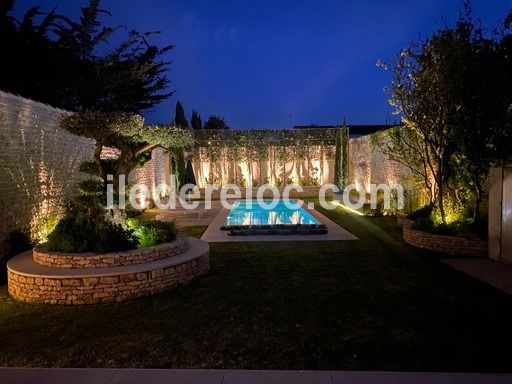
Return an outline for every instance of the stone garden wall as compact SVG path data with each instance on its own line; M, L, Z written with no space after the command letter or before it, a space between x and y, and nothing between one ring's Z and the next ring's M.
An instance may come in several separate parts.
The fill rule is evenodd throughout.
M34 233L42 219L53 213L61 212L63 204L74 191L74 186L82 177L78 170L80 164L84 161L91 159L93 152L93 141L65 132L59 128L59 122L65 111L0 91L0 260L7 256L9 238L11 230L30 228Z
M487 241L481 240L473 240L455 236L440 235L418 230L413 228L413 223L409 220L402 220L403 228L403 237L404 241L416 247L425 249L454 256L463 256L486 257L487 255L488 246Z
M162 244L142 249L138 249L116 252L97 254L99 253L82 253L78 254L74 253L52 252L42 250L37 247L33 250L33 259L38 264L50 267L61 268L102 268L118 266L134 265L158 260L178 255L187 250L189 243L187 238L177 238L174 242Z
M351 138L349 142L349 181L363 188L368 192L370 184L379 184L383 183L388 184L402 183L405 177L410 176L411 172L408 168L390 159L384 154L377 149L373 148L370 135Z
M177 259L175 264L159 267L149 267L155 263L146 263L136 266L138 271L118 270L132 268L135 266L111 268L119 271L101 275L55 276L47 276L40 274L21 273L8 267L8 291L11 297L20 301L32 303L75 305L118 302L163 292L178 286L184 285L199 277L209 273L209 253L207 249L196 257L180 261L178 256L171 257L170 260Z

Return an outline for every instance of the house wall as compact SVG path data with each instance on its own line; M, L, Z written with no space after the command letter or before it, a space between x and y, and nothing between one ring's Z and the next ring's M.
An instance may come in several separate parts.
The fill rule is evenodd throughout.
M506 166L496 167L491 168L489 179L490 188L489 189L489 228L488 232L489 246L489 258L512 265L512 163Z
M94 144L92 140L73 135L59 128L59 121L66 112L53 107L0 91L0 260L8 255L8 244L11 230L29 228L34 231L41 219L51 214L60 212L64 203L73 192L74 186L82 177L78 169L82 162L92 158Z

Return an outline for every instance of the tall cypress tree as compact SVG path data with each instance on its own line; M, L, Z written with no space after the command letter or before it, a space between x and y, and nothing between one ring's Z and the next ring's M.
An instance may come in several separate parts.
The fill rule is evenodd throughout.
M180 188L185 184L186 161L185 163L184 148L179 148L173 151L173 168L174 174L176 178L177 187ZM174 125L183 128L189 128L188 122L185 116L185 113L182 105L180 101L177 101L176 106L175 112Z
M342 169L341 186L343 189L347 187L349 182L349 131L346 125L346 121L344 117L343 124L341 129L342 147L342 159L341 157L342 162L341 169Z
M178 100L176 104L175 114L174 123L177 126L183 128L189 128L189 125L185 115L184 109L180 101Z
M343 128L337 128L336 133L335 153L334 174L334 183L338 188L343 189L343 132Z
M191 120L191 125L194 130L202 130L202 121L200 116L197 111L193 110Z

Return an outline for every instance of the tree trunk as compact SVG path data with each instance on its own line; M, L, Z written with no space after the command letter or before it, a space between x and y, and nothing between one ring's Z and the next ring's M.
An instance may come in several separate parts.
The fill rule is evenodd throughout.
M442 172L442 167L441 164L438 168L437 180L438 186L438 203L441 216L442 223L446 225L446 217L444 203L444 190Z
M95 164L96 164L98 175L100 178L104 180L104 184L106 185L107 179L106 181L106 176L105 171L101 163L101 155L103 147L103 145L101 142L97 141L95 144L94 159Z
M473 218L473 222L476 222L478 218L479 209L482 199L482 188L477 178L475 181L475 188L476 196L474 205Z

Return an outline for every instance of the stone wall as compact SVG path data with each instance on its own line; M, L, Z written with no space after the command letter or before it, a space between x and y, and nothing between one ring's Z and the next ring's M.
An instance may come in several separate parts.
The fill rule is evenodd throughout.
M411 175L410 169L390 159L371 144L371 135L356 137L349 140L349 181L363 188L368 192L370 184L379 184L383 183L388 184L402 183L404 178Z
M305 186L301 187L304 192L298 192L294 189L290 189L288 197L293 198L318 197L321 187L317 186ZM258 188L253 187L251 188L240 188L241 198L245 198L248 196L253 199L257 198ZM211 196L212 200L216 200L220 199L221 192L221 188L211 191ZM263 194L263 198L273 198L272 190L266 189ZM205 198L206 194L206 188L199 188L201 199ZM279 192L279 196L283 196L283 193L286 187L276 187ZM333 193L331 189L325 191L325 197L332 197ZM233 190L228 190L229 194L233 194Z
M403 235L404 241L416 247L425 249L454 256L463 256L486 257L488 248L487 241L481 240L472 240L461 237L434 234L414 229L410 220L405 220L403 223Z
M158 260L174 256L182 253L187 250L189 244L187 238L179 238L173 242L167 243L147 248L99 254L95 253L73 253L51 252L42 250L37 247L33 250L33 259L38 264L50 267L63 268L102 268L118 266L134 265Z
M150 193L153 194L157 185L164 183L169 184L170 180L169 176L171 172L170 167L170 161L168 152L164 148L158 147L151 152L151 159L142 166L131 171L128 177L128 183L138 183L146 185ZM151 203L151 197L146 197L147 204ZM141 198L141 193L139 193L137 197Z
M60 213L64 202L74 193L74 185L83 177L78 170L80 163L91 159L93 152L93 140L73 135L60 129L59 122L65 111L0 91L0 260L6 257L8 250L8 239L12 230L29 228L34 232L40 220L53 213Z
M25 275L8 269L8 291L12 298L25 302L34 303L73 305L118 302L158 293L186 284L196 278L206 274L209 270L209 253L207 252L198 257L176 265L146 271L132 272L102 276L48 278L43 276L35 276Z

